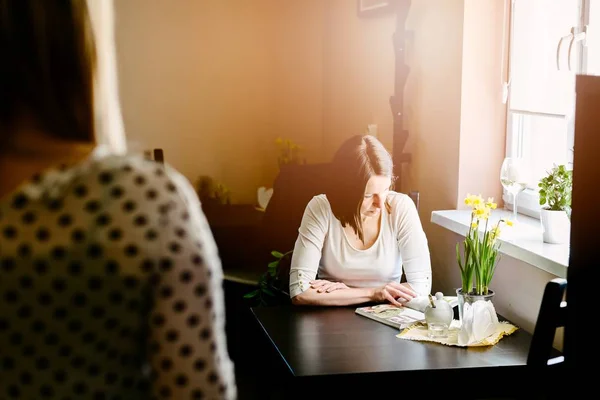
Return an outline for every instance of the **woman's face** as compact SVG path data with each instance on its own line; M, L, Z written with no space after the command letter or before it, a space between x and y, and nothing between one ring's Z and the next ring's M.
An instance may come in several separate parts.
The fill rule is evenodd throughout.
M371 177L367 183L365 188L365 192L361 209L362 216L367 217L371 217L379 215L381 209L384 205L391 185L391 178L389 177L376 175Z

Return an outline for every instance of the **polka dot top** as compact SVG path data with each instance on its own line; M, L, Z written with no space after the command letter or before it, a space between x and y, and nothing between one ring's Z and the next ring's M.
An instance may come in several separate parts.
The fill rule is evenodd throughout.
M226 349L221 267L215 244L195 193L188 181L173 169L139 157L110 155L98 148L88 159L73 166L48 169L0 200L0 399L65 399L124 400L157 398L178 399L235 399L236 393L232 363Z

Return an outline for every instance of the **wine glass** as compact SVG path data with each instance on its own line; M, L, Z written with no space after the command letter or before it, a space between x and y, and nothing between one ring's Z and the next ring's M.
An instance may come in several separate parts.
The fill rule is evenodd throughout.
M525 190L527 187L529 169L524 159L519 157L506 157L502 164L500 176L501 183L505 190L511 194L513 199L513 221L517 221L517 200L518 194Z

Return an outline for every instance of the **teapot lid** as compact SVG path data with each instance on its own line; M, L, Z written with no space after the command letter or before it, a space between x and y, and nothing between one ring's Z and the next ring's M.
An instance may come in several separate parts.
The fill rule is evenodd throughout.
M450 309L452 308L448 302L443 299L444 296L442 292L436 292L435 295L435 300L433 300L433 302L436 308L440 307L444 309Z

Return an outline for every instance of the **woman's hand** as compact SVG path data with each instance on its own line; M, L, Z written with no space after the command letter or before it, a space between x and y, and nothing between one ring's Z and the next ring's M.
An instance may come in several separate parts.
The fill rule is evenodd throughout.
M374 301L379 302L383 302L387 301L392 304L401 307L404 305L402 303L412 300L418 294L408 287L397 282L391 282L381 287L375 289L372 297Z
M341 282L333 282L325 280L314 280L310 282L311 287L317 290L318 293L327 293L342 289L348 289L350 288Z

